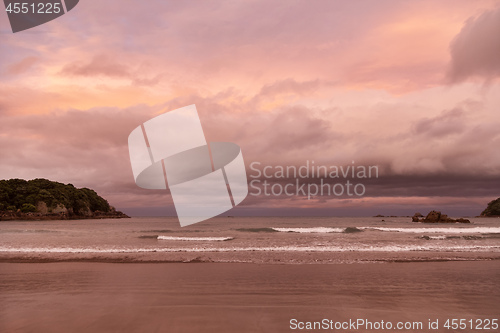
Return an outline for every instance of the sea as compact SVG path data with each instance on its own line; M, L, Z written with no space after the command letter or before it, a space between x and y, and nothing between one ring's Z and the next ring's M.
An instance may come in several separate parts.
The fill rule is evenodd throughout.
M181 227L176 217L135 217L128 219L25 221L0 221L0 259L7 260L48 261L77 260L112 261L172 261L281 263L354 262L364 261L461 260L490 260L500 258L500 218L472 218L470 224L458 223L444 223L432 224L411 222L410 217L219 217L186 227Z

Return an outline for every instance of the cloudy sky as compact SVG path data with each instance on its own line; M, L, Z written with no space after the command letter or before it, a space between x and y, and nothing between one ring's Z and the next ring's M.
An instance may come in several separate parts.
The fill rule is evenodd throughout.
M257 161L264 165L301 165L314 160L317 165L378 165L380 178L366 181L366 194L360 198L326 196L313 198L249 196L231 215L399 215L438 209L451 215L478 215L489 201L500 196L500 1L311 1L275 0L224 1L86 0L62 17L38 27L12 34L6 13L0 12L0 178L44 178L93 189L118 208L135 215L175 214L169 192L139 189L135 184L128 155L127 137L134 128L158 114L195 103L208 141L228 141L240 144L247 166Z

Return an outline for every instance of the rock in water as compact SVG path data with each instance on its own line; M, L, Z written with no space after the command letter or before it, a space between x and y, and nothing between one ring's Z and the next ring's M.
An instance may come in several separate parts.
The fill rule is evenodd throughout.
M419 218L423 217L423 215L421 213L417 212L417 214L416 212L412 218L412 222L420 222Z
M436 211L432 210L434 211L429 212L425 218L421 219L419 219L419 215L422 216L421 214L417 213L412 217L412 222L434 223L469 223L471 222L467 219L462 218L456 219L449 218L446 214L442 214L440 211Z

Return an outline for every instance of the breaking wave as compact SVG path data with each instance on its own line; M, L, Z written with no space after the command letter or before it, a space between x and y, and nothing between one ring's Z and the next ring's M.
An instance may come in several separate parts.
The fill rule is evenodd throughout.
M279 231L272 228L264 227L260 228L242 228L236 229L236 231L245 232L277 232Z
M454 234L459 234L482 233L500 233L500 227L470 227L460 228L454 227L448 228L435 228L431 227L427 228L400 228L378 227L362 227L359 229L371 230L375 230L389 232L417 233L431 233Z
M159 240L164 240L185 241L226 241L234 239L233 237L182 237L166 236L162 236L160 235L156 238Z
M355 227L339 228L325 227L281 228L276 227L271 229L279 232L302 233L349 233L366 230L371 231L393 232L410 233L429 233L452 234L488 233L493 234L500 233L500 227L487 227L447 228L435 228L431 227L425 228L400 228L378 227Z
M302 233L340 233L344 232L345 228L341 228L321 227L313 227L311 228L270 228L272 229L279 232Z
M88 248L56 247L52 248L46 247L23 247L19 248L11 247L0 247L0 253L100 253L104 254L109 253L133 253L156 252L255 252L402 252L423 251L446 252L485 252L489 251L500 252L500 245L466 245L456 246L425 244L427 245L400 245L370 246L362 244L358 246L284 246L262 247L203 247L181 248Z

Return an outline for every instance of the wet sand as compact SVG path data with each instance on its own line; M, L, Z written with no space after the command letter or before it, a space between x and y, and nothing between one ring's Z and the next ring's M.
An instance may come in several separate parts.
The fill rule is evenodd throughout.
M350 251L346 252L312 252L270 251L261 250L259 251L243 251L211 252L207 251L195 252L190 251L182 252L142 252L97 253L92 252L60 253L38 253L6 252L0 253L0 263L33 263L68 262L135 263L186 263L190 262L221 263L245 263L268 264L327 264L385 262L429 262L452 261L490 261L495 260L500 261L500 252L452 252L420 251L386 252L375 251L371 252Z
M342 322L361 318L375 322L421 321L424 325L422 330L402 330L408 332L427 332L428 319L440 321L440 326L449 318L469 319L484 318L500 318L500 260L487 261L463 261L435 262L281 265L222 263L108 263L70 262L48 263L0 263L0 332L269 332L295 332L290 327L291 318L303 322L327 319ZM341 328L340 332L367 331ZM442 327L431 332L452 332Z

